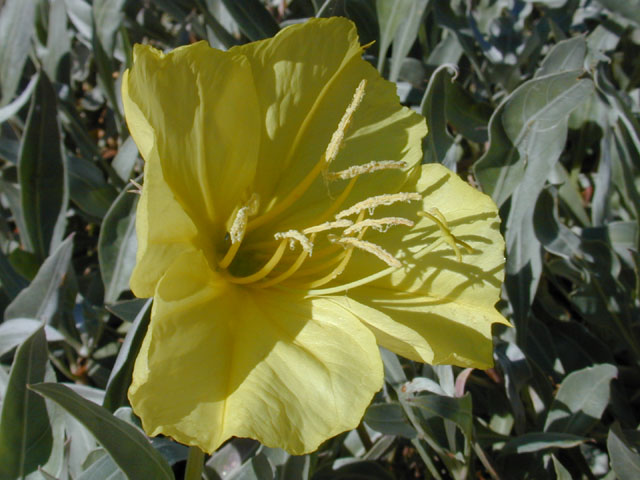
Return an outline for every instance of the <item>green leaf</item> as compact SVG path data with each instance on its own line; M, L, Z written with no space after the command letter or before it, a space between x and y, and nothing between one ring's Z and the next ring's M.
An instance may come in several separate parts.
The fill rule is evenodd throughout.
M470 441L472 438L473 420L472 413L472 401L471 394L468 393L459 398L430 394L407 399L406 403L416 407L421 411L426 418L439 417L452 421L457 425Z
M579 435L585 435L599 420L608 404L610 395L609 384L617 375L617 368L607 363L573 372L564 379L560 386L551 406L543 429L548 432L564 432Z
M96 165L89 161L79 157L73 156L68 156L69 186L71 199L79 208L92 217L103 218L114 201L118 194L115 188L106 182L101 171Z
M130 178L138 156L138 149L132 137L128 137L119 148L118 152L114 158L112 164L113 169L124 182L128 182Z
M426 163L441 163L451 169L455 170L456 162L453 139L447 131L446 104L446 83L453 81L458 71L453 65L442 65L433 72L420 106L421 113L427 120L429 131L423 142L423 147Z
M243 34L247 36L251 41L255 41L271 37L278 33L279 27L277 23L259 0L222 0L225 6L238 25Z
M554 470L556 474L556 480L572 480L572 477L570 473L558 459L552 454L553 466L554 464Z
M384 434L401 436L405 438L412 438L416 437L417 433L404 414L402 406L396 402L373 404L367 409L364 420L369 427Z
M38 77L38 83L33 97L20 147L18 173L21 192L22 214L33 251L43 260L47 257L51 249L55 248L61 239L66 221L67 190L64 158L62 152L60 132L57 118L56 93L45 73L41 71Z
M20 292L5 310L4 316L5 320L19 318L32 318L48 323L59 308L59 297L58 292L69 269L73 246L73 237L69 236L58 248L42 265L31 284Z
M83 398L64 385L49 383L43 383L29 387L34 391L58 404L87 428L101 444L126 475L130 478L147 478L172 480L174 476L170 467L162 455L153 448L144 434L126 422L115 417L105 409Z
M110 411L114 411L119 407L126 404L127 391L131 382L132 374L134 363L146 332L150 319L152 299L146 301L145 305L139 312L135 320L131 325L123 342L108 380L103 406Z
M376 6L380 31L380 40L378 62L377 67L379 72L383 72L387 52L390 45L402 23L407 19L414 3L412 0L376 0Z
M619 480L634 480L640 478L640 455L632 450L618 423L614 423L611 427L607 439L607 448L609 453L611 466L616 475Z
M60 64L67 56L67 61L71 54L71 49L72 33L67 27L67 15L64 0L51 0L49 7L49 12L47 38L47 48L43 60L43 67L48 76L54 81L60 79L69 82L68 74L69 70L69 64L66 65L66 72L64 71L65 63Z
M597 0L597 2L612 11L619 14L624 18L633 21L636 25L640 26L640 0Z
M237 470L227 477L228 480L270 480L274 479L274 468L264 453L259 453L246 462Z
M408 11L401 22L393 38L393 47L391 65L389 76L389 80L395 82L398 78L403 62L407 56L417 37L419 28L422 23L430 0L413 0L415 1L409 2L410 6ZM401 3L397 1L394 3Z
M2 88L2 96L0 102L0 106L7 104L13 97L18 87L31 46L31 40L34 30L34 19L36 0L7 0L4 4L0 13L0 84Z
M555 448L572 448L585 442L587 438L566 433L544 432L531 432L514 438L506 443L501 452L503 455L516 453L518 454L535 452Z
M22 276L17 273L2 250L0 248L0 281L6 293L11 300L15 298L20 292L23 289L29 284Z
M485 192L491 195L498 205L502 205L518 187L528 189L519 183L535 172L536 177L544 176L544 181L549 172L549 166L555 162L563 149L567 133L566 123L569 115L593 90L593 83L586 79L577 79L582 71L573 71L536 78L524 83L503 101L491 117L489 128L490 147L474 167L474 171ZM536 184L541 182L536 178Z
M113 55L115 43L115 36L121 25L124 18L124 7L128 0L94 0L92 6L92 11L95 24L95 32L98 36L103 49L108 56Z
M587 47L586 41L583 36L579 36L558 42L547 55L542 62L540 67L536 72L535 76L540 77L551 74L579 70L583 68Z
M139 196L124 189L112 204L103 221L98 244L98 256L100 264L100 270L105 288L104 303L112 303L116 301L121 293L129 289L129 280L134 267L137 244L135 229L135 211Z
M18 97L16 98L10 103L0 108L0 123L5 122L18 113L31 97L32 94L37 84L38 76L34 75L28 84Z
M50 456L53 443L49 418L44 399L27 389L28 384L44 381L47 358L47 348L44 329L39 328L18 348L10 374L8 386L4 397L0 419L0 480L14 480L36 470L38 466L44 464Z
M20 318L3 322L0 326L0 357L9 352L22 343L37 330L42 326L42 322L37 320L25 318ZM47 342L63 341L64 337L61 333L49 325L45 325L45 331Z
M128 478L109 455L104 450L101 457L93 461L75 480L93 480L97 479L120 480L128 480Z

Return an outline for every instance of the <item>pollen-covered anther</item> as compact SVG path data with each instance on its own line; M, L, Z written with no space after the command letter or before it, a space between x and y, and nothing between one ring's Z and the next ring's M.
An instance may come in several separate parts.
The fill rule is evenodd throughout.
M355 112L361 103L364 96L366 84L366 80L364 78L359 84L354 94L351 102L348 106L339 123L338 127L334 132L328 145L325 151L325 164L328 165L335 159L344 141L345 134L350 124Z
M399 202L417 201L422 199L421 195L417 193L405 192L401 192L393 194L385 194L372 197L357 203L347 209L343 210L335 215L335 219L341 219L362 212L360 211L368 210L371 215L377 206L387 206Z
M304 234L299 231L295 230L288 230L290 231L276 233L274 236L276 240L285 239L290 239L290 247L292 250L295 246L295 240L299 243L304 251L311 257L313 249L313 244Z
M330 181L351 179L361 175L382 170L395 169L403 169L407 167L407 163L403 161L395 161L386 160L382 161L374 161L361 165L356 165L337 172L328 172L325 174L325 178Z
M329 236L329 240L335 243L341 244L344 246L351 246L370 253L374 255L391 267L395 267L398 268L402 266L402 263L392 255L377 244L352 237L343 237Z
M342 219L337 221L329 222L325 222L318 225L306 228L303 231L304 234L308 234L317 233L334 229L342 228L346 228L352 226L353 222L347 219Z
M384 232L391 226L398 225L404 225L410 227L414 227L414 222L408 219L401 217L386 217L375 219L371 218L358 222L347 228L343 231L343 234L348 235L359 232L366 228L372 228L377 231Z
M229 234L231 239L231 243L234 244L242 241L245 233L249 217L254 215L257 213L259 206L259 196L254 192L244 206L239 209L236 214L229 230Z

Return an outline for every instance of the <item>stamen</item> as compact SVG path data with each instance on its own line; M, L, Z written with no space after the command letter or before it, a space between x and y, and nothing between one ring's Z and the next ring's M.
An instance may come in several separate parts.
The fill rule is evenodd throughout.
M464 247L468 253L473 253L473 248L465 242L455 237L449 228L445 216L435 207L431 209L431 213L424 211L416 212L419 216L428 218L434 222L438 227L443 235L443 239L453 250L458 261L462 261L461 253L458 244Z
M259 216L250 222L247 227L247 231L251 231L267 223L288 208L300 198L307 190L320 173L325 170L330 163L335 159L344 140L345 134L351 122L353 115L360 104L364 95L364 89L367 81L363 79L358 86L351 102L347 108L323 155L311 171L305 177L283 200L278 203L270 210Z
M236 277L227 273L228 280L236 284L246 284L253 283L266 277L275 267L281 259L285 251L288 239L283 239L271 258L260 270L255 273L245 277Z
M330 238L330 241L333 241L337 243L349 245L360 249L374 255L391 267L398 268L402 266L402 263L381 247L371 242L366 241L351 237L339 237L335 238Z
M366 79L363 79L359 84L354 94L351 102L342 117L336 130L333 134L325 152L325 157L327 165L331 163L336 157L344 141L345 134L352 120L353 115L362 101L365 91Z
M307 291L306 297L328 295L342 292L354 288L362 286L384 277L392 273L397 270L395 267L390 267L371 275L355 281L345 284L323 289L317 289L315 290L311 289Z
M351 257L354 248L351 247L347 249L346 253L336 268L327 275L321 278L309 283L303 286L310 289L316 288L326 284L330 282L342 274L346 267Z
M293 249L294 247L294 240L299 242L303 250L307 252L310 257L313 250L313 244L305 235L300 232L296 230L288 230L290 231L276 233L274 236L276 240L283 239L290 239L290 248Z
M335 172L326 172L325 177L329 180L341 180L354 178L360 175L377 171L389 169L401 169L406 168L407 164L403 161L373 161L366 164L353 166L341 171Z
M264 288L268 287L282 282L290 277L299 270L300 267L309 254L306 250L302 250L302 251L299 255L295 261L286 271L279 275L273 278L259 284L255 287ZM313 242L315 238L315 234L312 234L310 241Z
M371 197L363 201L359 202L347 209L342 211L335 215L335 219L341 219L368 209L371 215L376 207L384 205L387 206L397 202L417 201L422 199L421 195L417 193L399 192L401 193L387 194Z
M348 235L361 231L362 229L370 227L381 232L387 230L389 226L396 225L404 225L410 227L414 227L414 222L410 220L400 217L384 217L386 218L372 219L367 219L350 226L343 231L343 234Z
M129 180L129 181L135 188L127 190L127 192L136 194L141 195L142 193L142 185L139 184L139 183L132 179Z
M231 226L229 229L229 234L232 244L221 261L219 263L219 267L223 269L227 268L232 262L239 249L246 232L247 223L249 216L255 215L257 213L259 205L259 196L254 193L243 207L240 208L236 213Z
M353 225L352 221L345 219L341 220L330 222L325 222L321 224L315 226L309 227L303 230L303 233L306 234L316 233L333 229L349 227Z

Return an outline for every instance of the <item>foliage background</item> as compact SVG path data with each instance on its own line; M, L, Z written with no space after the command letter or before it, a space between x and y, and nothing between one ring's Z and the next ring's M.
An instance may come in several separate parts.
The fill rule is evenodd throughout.
M206 461L207 479L244 479L539 478L640 479L639 385L640 381L638 216L640 208L640 0L289 0L6 0L0 13L0 304L5 316L0 326L0 479L27 478L63 479L183 478L187 449L165 438L147 439L127 404L126 394L134 358L149 319L149 301L133 299L127 283L135 258L135 196L128 180L140 177L142 162L123 121L119 84L122 72L131 64L131 44L142 41L167 50L203 38L219 49L270 36L286 25L311 16L346 15L357 24L362 44L375 40L366 57L397 85L401 101L426 115L431 132L424 142L425 162L441 162L490 195L500 206L507 246L507 277L500 307L516 328L496 330L495 368L484 372L415 364L383 351L387 380L358 429L328 441L317 453L297 458L245 439L233 439Z

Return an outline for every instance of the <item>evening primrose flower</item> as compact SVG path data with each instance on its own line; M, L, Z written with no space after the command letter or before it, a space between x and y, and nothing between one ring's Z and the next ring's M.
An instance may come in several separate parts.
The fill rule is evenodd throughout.
M123 77L123 99L128 127L145 161L145 178L137 213L138 253L130 287L138 297L154 297L150 324L135 365L129 399L149 435L163 434L211 453L231 436L250 437L298 455L314 450L326 439L357 426L373 396L383 385L383 369L378 345L415 361L487 368L492 364L491 324L507 322L495 309L503 276L503 246L495 203L440 165L421 165L421 142L427 131L423 117L400 105L393 86L364 61L354 25L344 18L316 19L284 29L273 38L218 52L201 42L164 54L150 47L136 45L134 65Z

